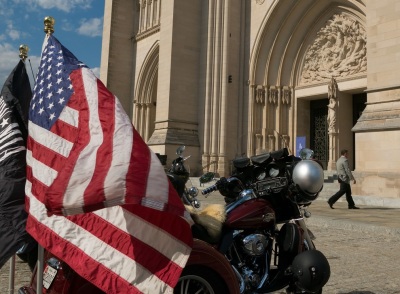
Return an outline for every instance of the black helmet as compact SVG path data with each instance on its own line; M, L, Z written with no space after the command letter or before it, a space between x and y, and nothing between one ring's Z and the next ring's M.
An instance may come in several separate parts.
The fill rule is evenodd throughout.
M316 250L309 250L301 253L294 258L292 265L292 269L294 280L296 286L305 291L314 292L319 291L326 284L329 279L330 275L330 266L327 259L320 251Z

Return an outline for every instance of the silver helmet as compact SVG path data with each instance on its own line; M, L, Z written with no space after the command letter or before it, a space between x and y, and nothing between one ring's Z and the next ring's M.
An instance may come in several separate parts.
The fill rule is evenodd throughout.
M320 164L313 160L301 160L295 167L293 171L293 181L300 190L302 197L307 201L312 201L318 197L318 193L323 189L324 175L323 170Z

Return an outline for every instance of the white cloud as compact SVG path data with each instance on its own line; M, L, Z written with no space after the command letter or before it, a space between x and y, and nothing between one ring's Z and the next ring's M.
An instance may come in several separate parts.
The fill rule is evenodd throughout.
M81 20L81 24L79 28L77 30L78 33L82 35L93 37L101 36L102 35L103 23L102 18L93 18L91 19L85 19Z
M87 9L91 7L91 4L93 0L14 0L15 2L20 3L25 3L31 7L36 7L38 6L45 9L53 9L53 8L67 12L69 12L73 9L76 8L83 9Z
M13 69L19 62L19 47L15 48L12 44L6 43L4 44L0 44L0 89L3 87L4 83ZM40 56L29 56L26 62L27 72L31 83L31 87L33 87L33 84L32 69L35 75L37 73L40 61ZM31 70L31 65L33 66Z
M18 30L14 29L13 24L11 23L9 23L7 27L7 32L9 36L12 40L16 40L20 39L20 32Z

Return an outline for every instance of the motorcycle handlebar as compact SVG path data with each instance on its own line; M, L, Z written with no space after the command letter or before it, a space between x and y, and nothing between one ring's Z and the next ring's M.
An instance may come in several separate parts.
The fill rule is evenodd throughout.
M205 195L217 190L218 189L216 184L215 184L211 186L207 188L206 188L201 191L202 195Z

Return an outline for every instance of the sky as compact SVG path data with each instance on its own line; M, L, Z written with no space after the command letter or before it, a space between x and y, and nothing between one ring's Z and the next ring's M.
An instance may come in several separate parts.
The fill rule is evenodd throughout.
M22 43L29 46L28 58L26 61L27 71L31 81L31 86L33 89L33 74L37 74L40 61L41 50L45 36L44 29L44 18L51 15L55 20L54 31L53 35L81 61L87 65L99 78L101 54L104 7L104 0L0 0L0 91L8 76L19 61L19 47Z

